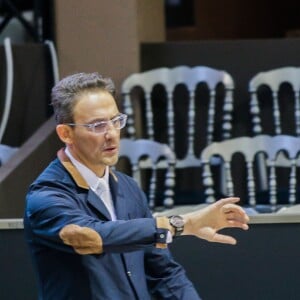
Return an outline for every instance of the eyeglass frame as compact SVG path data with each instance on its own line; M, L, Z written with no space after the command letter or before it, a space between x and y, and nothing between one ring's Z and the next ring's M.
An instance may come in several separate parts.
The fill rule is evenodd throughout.
M90 131L97 134L104 134L108 132L108 128L109 128L108 124L112 124L113 128L117 130L119 130L125 127L126 125L128 115L121 113L111 119L106 121L102 121L91 123L86 124L74 123L63 123L64 125L73 126L82 126L86 128ZM96 126L98 126L101 124L106 124L105 129L103 129L103 133L101 130L100 132L96 131ZM117 121L121 122L123 121L124 122L122 125L120 124L119 128L115 126L118 124L113 122L117 122Z

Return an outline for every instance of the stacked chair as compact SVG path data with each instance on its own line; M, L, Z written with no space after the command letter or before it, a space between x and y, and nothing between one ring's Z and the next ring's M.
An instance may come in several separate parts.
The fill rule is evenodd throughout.
M300 136L300 99L299 95L300 91L300 67L283 67L262 72L260 72L252 77L249 83L250 103L250 111L252 118L252 131L254 135L263 134L286 134Z
M257 73L250 79L248 88L250 101L249 106L251 118L250 132L252 136L246 137L239 137L226 141L212 144L203 150L201 157L204 164L203 177L207 202L214 202L218 197L240 195L244 205L255 207L262 205L269 205L270 209L275 210L282 205L293 206L300 201L297 178L299 178L300 130L300 71L299 67L288 66ZM215 170L211 170L211 158L217 156L222 159L225 170L225 176L221 177L217 175ZM221 178L223 179L221 191L215 183Z
M241 204L256 207L261 204L276 207L283 205L293 205L299 202L297 185L300 145L299 139L300 131L300 72L298 67L285 67L258 73L249 79L249 105L251 120L249 136L237 137L232 136L234 101L234 80L228 72L203 66L190 67L180 66L173 68L159 68L131 75L122 83L123 110L128 116L128 128L126 134L128 140L144 139L166 144L175 155L174 178L176 182L174 189L175 196L170 203L187 205L188 204L210 203L222 197L237 195L241 197ZM201 191L197 196L195 202L191 200L196 194L181 193L181 184L184 191L193 188L194 181ZM165 168L166 164L159 163L156 168Z
M125 169L127 165L127 170L131 176L135 179L137 183L145 192L149 201L149 205L152 210L158 209L159 206L166 208L172 207L174 203L174 197L175 175L174 169L176 160L175 155L168 145L160 143L155 141L143 139L138 139L134 140L130 139L122 138L120 143L119 164Z
M175 168L176 184L175 189L175 204L186 204L190 202L200 203L204 198L199 184L201 175L201 163L200 154L203 149L214 141L220 141L231 137L233 104L234 82L231 76L228 72L204 66L189 67L185 66L179 66L172 68L160 68L130 75L123 83L121 89L123 100L123 112L128 115L128 122L126 138L131 139L145 139L167 144L175 154L176 159ZM190 193L194 188L195 192Z
M258 135L254 137L240 137L221 142L217 142L213 143L204 149L201 155L203 163L203 181L205 188L206 202L210 203L215 201L219 197L240 195L243 205L248 205L254 207L261 203L269 205L275 208L281 205L293 205L300 202L299 185L297 172L299 176L300 143L300 139L296 137L285 135L277 135L273 136L265 135ZM212 159L216 156L220 157L223 162L225 169L225 189L221 190L217 190L218 185L215 181L219 178L212 168ZM266 168L268 190L261 190L259 182L260 178L259 173L260 171L256 164L257 159L262 155ZM238 160L239 164L239 168L234 170L233 165L234 160ZM282 168L284 162L284 170ZM284 181L280 180L284 177ZM243 179L241 184L241 178Z
M253 136L264 134L273 135L283 135L300 136L300 99L299 95L300 91L300 67L288 66L264 71L256 74L250 79L248 88L250 96L250 112L252 121L251 128L251 132ZM257 161L260 178L259 183L262 189L267 190L268 186L265 162L261 155ZM277 161L283 166L284 168L285 159Z

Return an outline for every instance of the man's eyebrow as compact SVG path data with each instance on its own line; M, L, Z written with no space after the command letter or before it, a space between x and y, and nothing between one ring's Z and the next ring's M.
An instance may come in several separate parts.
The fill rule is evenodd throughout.
M87 123L90 124L91 124L99 122L108 121L113 119L121 114L119 111L118 113L110 118L98 118L94 119Z

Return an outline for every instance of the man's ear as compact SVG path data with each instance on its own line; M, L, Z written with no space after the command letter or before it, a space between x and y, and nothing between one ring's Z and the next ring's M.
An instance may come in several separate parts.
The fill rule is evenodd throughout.
M68 144L72 144L73 138L72 140L73 133L72 129L67 125L63 124L60 124L56 126L56 131L58 136L63 143Z

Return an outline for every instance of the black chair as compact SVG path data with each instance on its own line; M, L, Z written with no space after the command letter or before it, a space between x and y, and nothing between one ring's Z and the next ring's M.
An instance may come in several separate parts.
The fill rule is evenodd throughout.
M2 19L0 23L0 33L3 31L11 20L11 19L16 18L23 26L29 34L33 39L35 41L43 41L42 18L43 5L43 1L37 0L0 0L0 16L2 16ZM22 13L25 11L33 11L33 23L25 19Z

